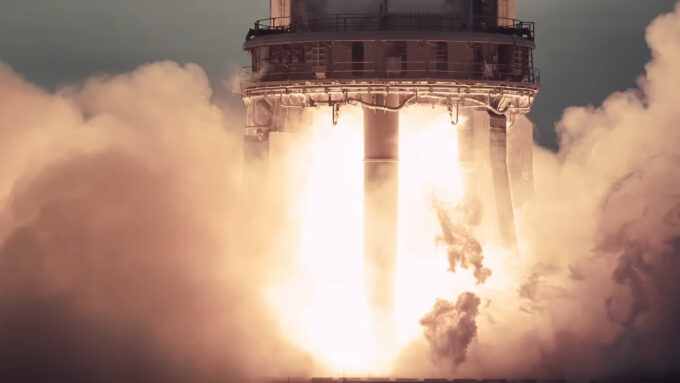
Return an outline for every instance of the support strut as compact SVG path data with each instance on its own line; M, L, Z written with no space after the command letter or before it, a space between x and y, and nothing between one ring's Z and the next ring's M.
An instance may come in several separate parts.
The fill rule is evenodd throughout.
M375 95L374 105L382 106L386 108L374 108L364 107L365 166L364 201L364 250L366 279L369 301L373 307L388 311L393 309L398 239L399 147L399 110L389 110L400 105L398 95Z
M509 178L507 160L507 119L505 115L500 115L489 111L490 119L490 150L491 162L497 209L499 226L501 238L506 246L510 248L515 248L517 243L515 223L513 206Z
M475 149L475 114L470 112L461 123L457 124L458 128L458 144L459 156L458 160L462 171L462 178L464 190L463 201L462 205L465 207L465 218L468 224L474 226L478 225L481 220L481 204L479 194L480 191L477 179L479 168L479 159Z

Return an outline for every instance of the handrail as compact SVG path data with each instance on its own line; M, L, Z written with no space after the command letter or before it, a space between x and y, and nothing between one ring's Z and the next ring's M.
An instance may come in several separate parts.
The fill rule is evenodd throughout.
M477 17L470 19L441 15L417 14L395 14L383 15L361 14L333 14L321 16L278 17L258 20L248 34L248 39L264 35L286 33L358 31L398 31L419 30L456 32L463 31L510 34L533 41L535 37L535 23L508 18L500 18Z
M404 61L398 62L393 66L378 67L374 61L347 61L345 62L334 62L324 67L324 71L319 72L309 68L301 69L280 65L255 73L249 68L243 68L241 77L242 89L251 84L269 82L315 80L315 79L330 80L386 79L403 79L414 80L421 79L497 81L536 85L540 85L540 72L535 68L522 65L483 63L485 62L421 61Z

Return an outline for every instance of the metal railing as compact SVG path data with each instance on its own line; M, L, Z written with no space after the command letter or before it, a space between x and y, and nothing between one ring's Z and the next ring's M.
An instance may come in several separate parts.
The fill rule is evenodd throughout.
M336 62L322 68L312 68L308 66L302 69L296 66L294 70L281 65L254 73L251 68L243 68L241 72L241 84L243 89L253 84L272 82L280 82L322 80L366 80L370 79L393 80L440 80L481 81L515 83L540 86L540 73L537 69L524 65L510 65L466 62L406 61L388 63L383 66L379 66L374 62L362 61Z
M255 77L253 72L252 67L243 67L239 69L239 74L240 90L244 90L247 86L251 85L254 81L254 77Z
M518 19L478 17L471 19L466 19L441 15L405 14L375 15L349 15L337 14L335 15L304 17L283 17L258 20L248 34L247 39L266 35L287 33L324 32L364 31L414 31L418 30L452 32L460 32L464 31L508 34L528 39L532 41L535 39L535 23L522 21Z

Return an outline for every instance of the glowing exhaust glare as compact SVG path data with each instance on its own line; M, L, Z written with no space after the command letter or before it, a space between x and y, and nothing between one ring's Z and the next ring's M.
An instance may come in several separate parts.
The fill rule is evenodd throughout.
M296 190L296 196L305 200L299 203L300 235L299 252L295 254L288 276L269 285L268 298L283 331L292 343L313 355L329 373L376 374L389 372L393 361L408 344L423 334L418 321L429 310L436 299L475 288L474 278L466 272L455 276L448 272L446 250L438 247L435 241L440 229L432 203L433 195L453 208L462 198L461 172L458 163L458 133L445 110L416 107L405 110L401 118L403 129L400 141L400 245L396 291L396 305L394 313L376 313L367 303L364 281L363 230L363 155L362 114L359 108L344 108L338 125L333 127L324 108L314 113L312 126L298 140L295 150L301 150L309 155L292 154L286 158L288 166L307 173L306 182ZM384 331L391 331L387 336L376 333L374 324L375 318L385 318ZM390 328L389 321L394 321L396 327ZM392 319L379 315L391 315Z
M313 114L313 123L299 138L308 156L289 158L289 166L307 171L306 182L296 189L296 198L303 199L297 216L300 227L299 250L294 255L290 274L270 286L268 296L282 329L292 343L309 352L330 372L363 372L372 366L371 336L368 321L369 311L364 299L363 272L363 199L362 126L360 109L346 109L337 126L333 126L324 109Z
M458 137L457 128L451 124L450 118L445 109L436 109L425 107L413 107L404 110L401 117L402 133L400 144L400 245L398 265L396 300L396 318L399 331L399 339L402 346L422 335L422 329L418 322L424 313L428 311L437 298L451 295L452 283L459 286L456 290L474 286L474 279L461 275L454 278L448 271L446 250L437 247L435 240L441 229L433 206L433 197L445 201L448 206L454 207L462 198L463 187L458 155Z

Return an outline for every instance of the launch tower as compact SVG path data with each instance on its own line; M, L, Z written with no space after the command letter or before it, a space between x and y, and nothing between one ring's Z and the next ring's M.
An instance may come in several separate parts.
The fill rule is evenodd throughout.
M391 307L396 264L398 215L399 113L402 108L415 104L431 104L447 107L453 124L458 124L461 115L471 116L460 127L460 162L473 175L477 160L469 147L481 120L487 132L496 208L501 236L509 247L516 241L512 191L509 178L507 145L508 119L529 112L538 89L538 76L533 64L534 23L515 20L515 0L271 0L271 17L257 22L248 33L244 46L252 60L252 66L243 72L242 96L249 111L245 131L245 161L268 155L270 138L274 132L284 132L292 128L304 108L327 107L334 123L344 105L363 106L365 138L365 255L367 268L370 272L370 298L375 306ZM469 182L467 192L470 202L475 200L474 182ZM520 172L525 174L531 171L530 160Z

